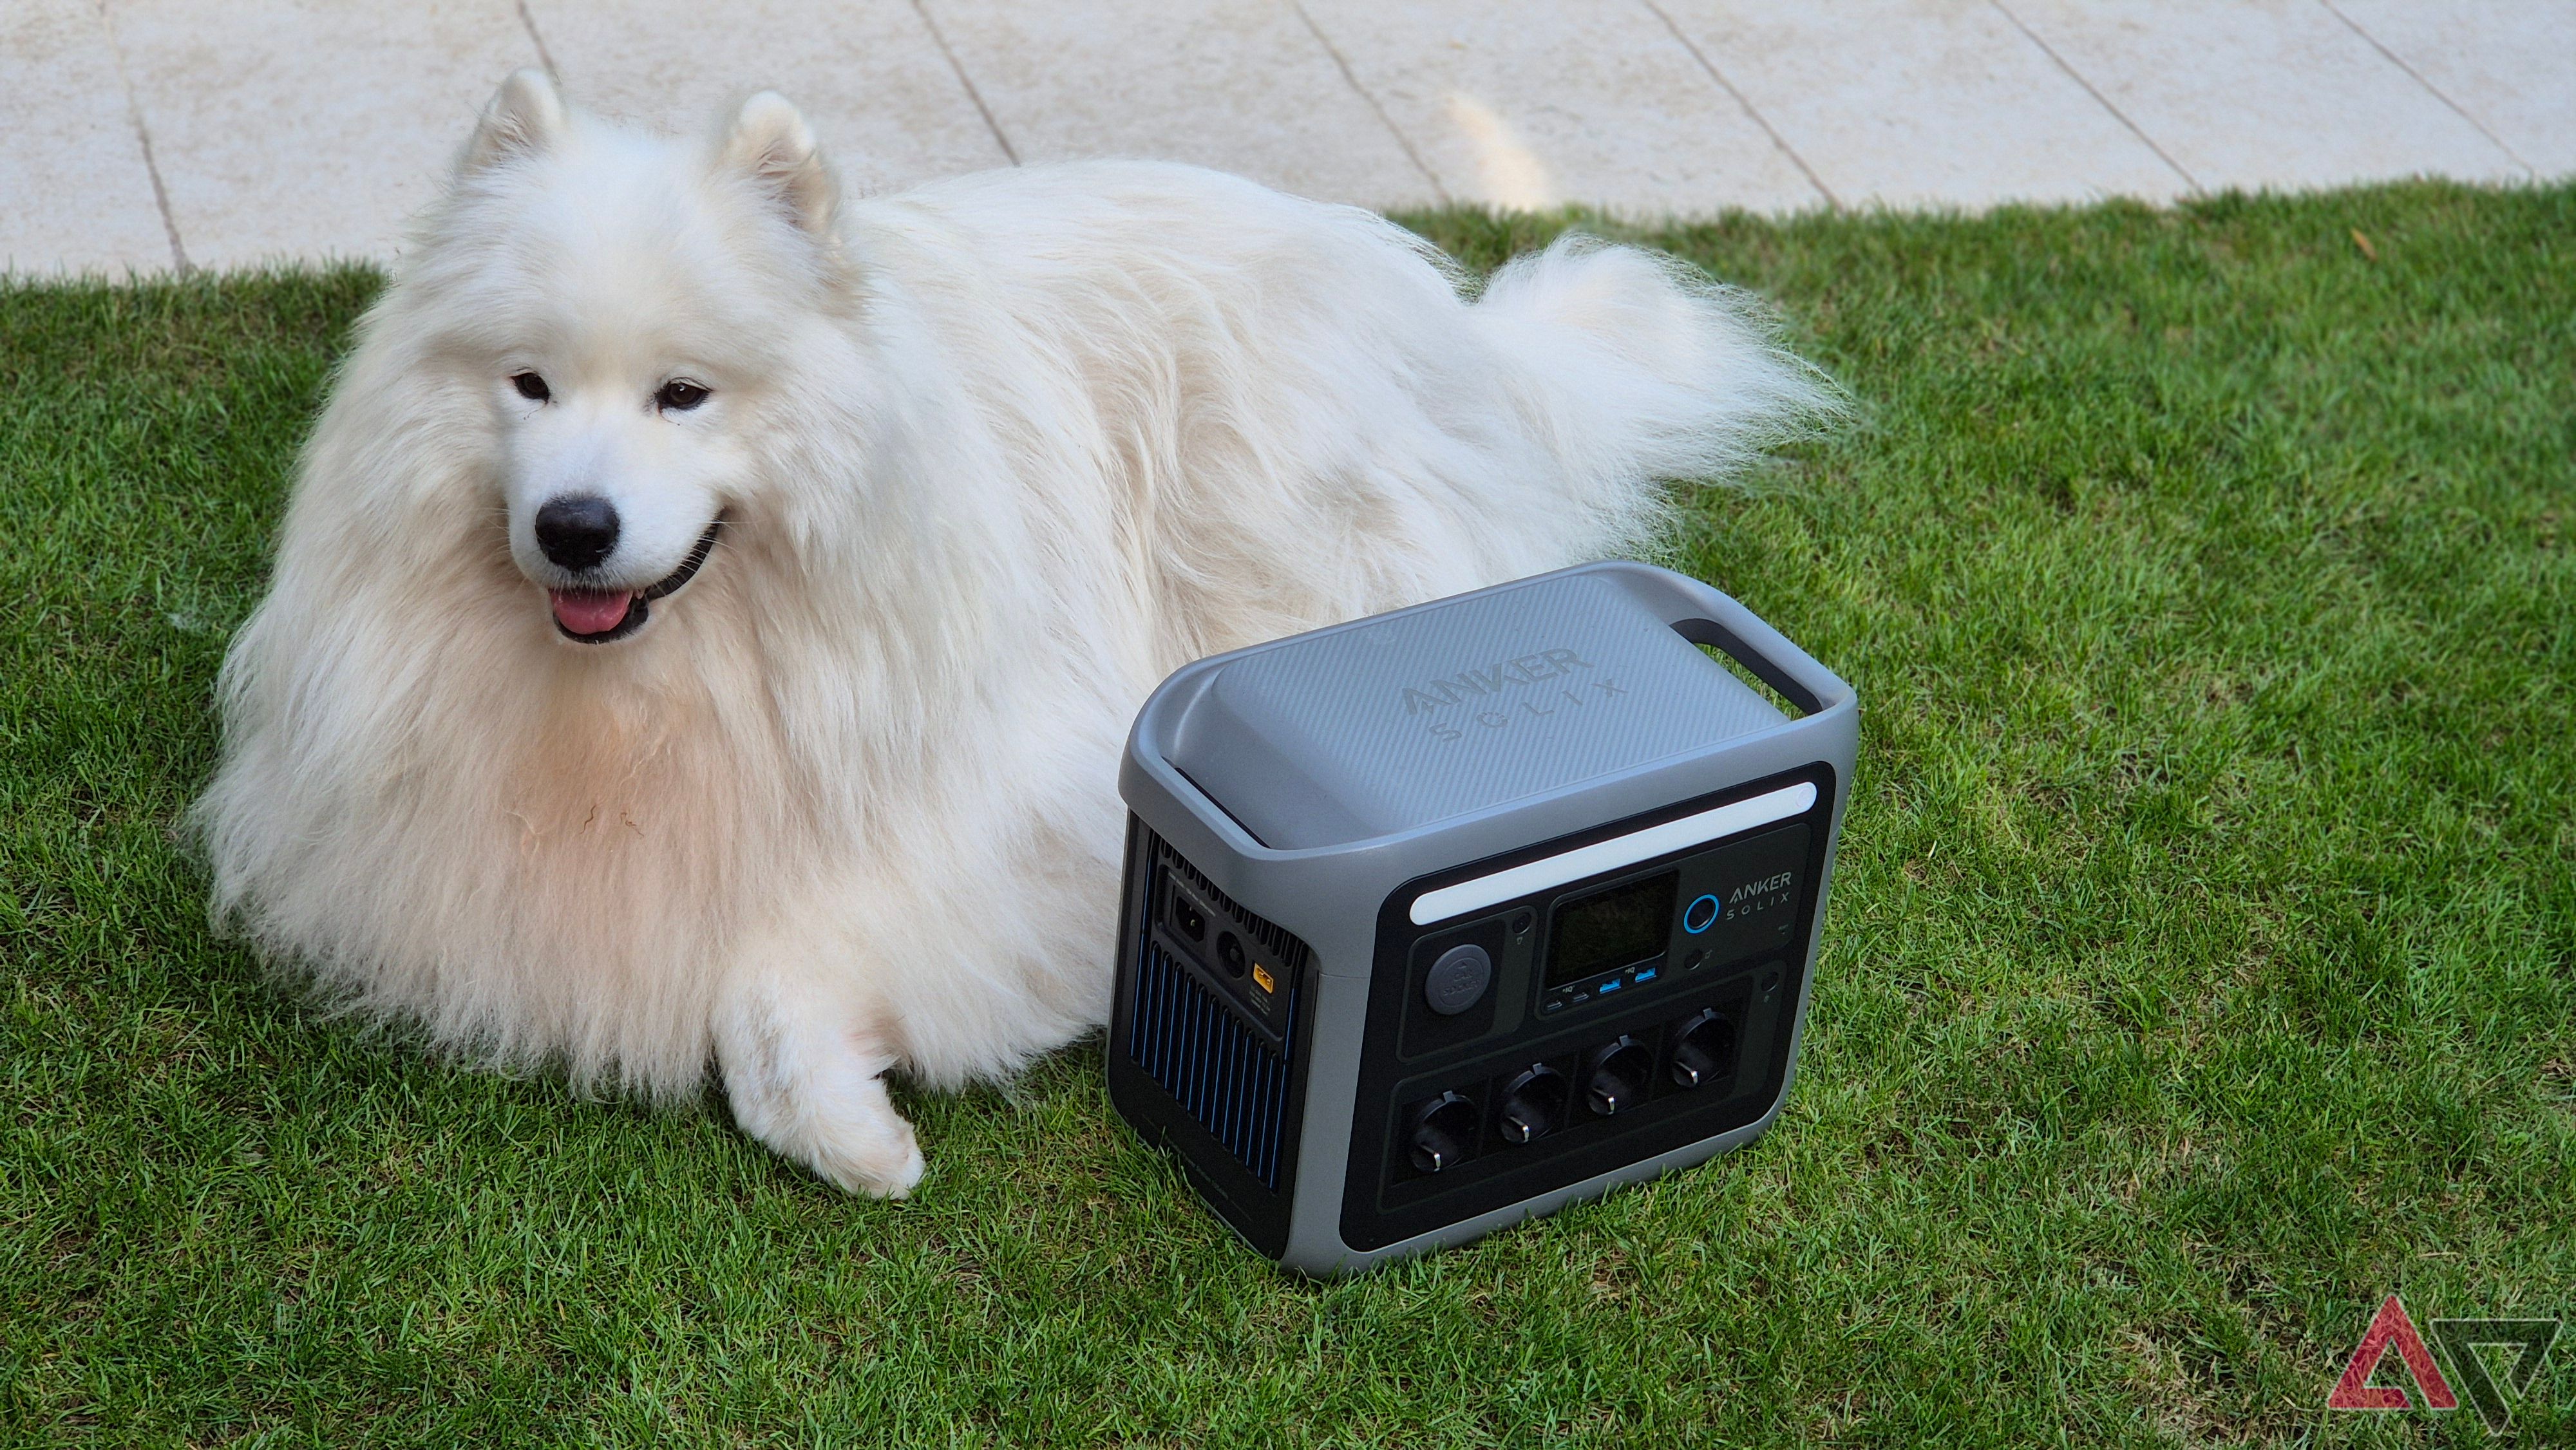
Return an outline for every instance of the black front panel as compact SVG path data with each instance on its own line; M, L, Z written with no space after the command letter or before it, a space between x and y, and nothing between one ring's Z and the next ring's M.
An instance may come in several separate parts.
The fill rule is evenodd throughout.
M1288 1196L1302 1107L1306 1036L1311 1026L1310 952L1299 939L1235 903L1131 815L1120 935L1121 951L1109 1040L1108 1079L1112 1102L1144 1138L1176 1150L1194 1187L1257 1248L1274 1257L1285 1250Z
M1351 1248L1373 1250L1755 1122L1783 1088L1831 818L1833 773L1820 764L1407 883L1383 904L1341 1226ZM1467 918L1414 927L1408 911L1420 895L1803 782L1816 785L1816 801L1806 814L1475 910ZM1483 944L1494 961L1486 998L1463 1010L1431 980L1437 964L1460 943Z

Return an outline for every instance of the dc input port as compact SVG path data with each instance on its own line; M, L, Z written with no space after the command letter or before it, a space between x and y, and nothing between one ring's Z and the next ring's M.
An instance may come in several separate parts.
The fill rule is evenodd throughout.
M1231 976L1243 976L1247 966L1247 956L1243 945L1234 933L1226 932L1219 935L1216 950L1220 962Z
M1186 896L1174 891L1170 913L1170 917L1175 930L1185 939L1193 943L1204 941L1208 922L1202 910Z

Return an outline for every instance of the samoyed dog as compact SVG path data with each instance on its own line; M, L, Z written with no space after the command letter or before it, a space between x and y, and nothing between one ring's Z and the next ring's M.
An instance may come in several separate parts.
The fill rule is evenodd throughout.
M937 1088L1004 1074L1106 1018L1124 815L1114 776L1131 714L1166 672L1205 654L1637 547L1658 527L1662 479L1721 477L1820 400L1813 373L1777 348L1744 299L1655 254L1574 240L1508 266L1471 301L1435 251L1382 219L1184 165L1100 162L999 170L869 199L843 198L805 120L775 93L753 96L702 142L640 136L570 110L545 74L523 71L501 86L359 335L301 461L267 596L236 638L221 675L222 764L195 813L217 917L350 1010L407 1023L479 1062L564 1071L581 1088L689 1099L714 1064L742 1129L848 1191L904 1195L924 1162L884 1083L890 1069Z

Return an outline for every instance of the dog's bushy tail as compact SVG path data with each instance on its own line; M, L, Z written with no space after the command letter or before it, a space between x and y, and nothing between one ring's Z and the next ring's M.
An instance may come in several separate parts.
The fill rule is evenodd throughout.
M1512 368L1536 437L1555 455L1574 500L1603 526L1599 552L1644 549L1666 521L1664 481L1732 479L1764 448L1810 431L1842 410L1841 394L1821 372L1784 349L1768 308L1750 294L1719 284L1679 258L1572 234L1510 263L1492 277L1473 309Z

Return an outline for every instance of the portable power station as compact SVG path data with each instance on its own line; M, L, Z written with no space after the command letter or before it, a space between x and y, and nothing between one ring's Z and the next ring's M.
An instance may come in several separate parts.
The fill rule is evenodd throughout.
M1107 1076L1113 1103L1142 1136L1175 1150L1195 1188L1257 1250L1304 1274L1336 1274L1452 1243L1731 1150L1767 1129L1790 1086L1833 854L1858 744L1853 690L1730 597L1676 573L1617 561L1577 567L1216 656L1182 668L1154 692L1132 728L1119 782L1130 813ZM1784 711L1700 647L1727 654L1793 707Z

